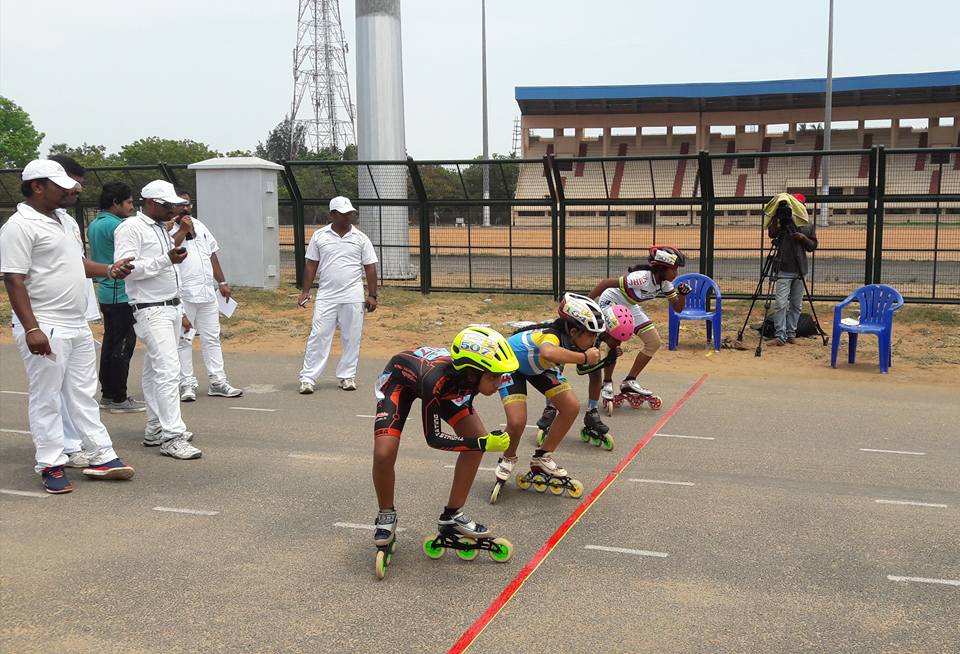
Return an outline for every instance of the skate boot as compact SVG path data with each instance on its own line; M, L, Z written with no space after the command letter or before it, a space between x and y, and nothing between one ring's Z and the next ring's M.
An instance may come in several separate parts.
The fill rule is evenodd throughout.
M615 395L612 379L607 381L604 381L601 390L601 400L608 401L613 399Z
M512 557L513 547L509 541L503 538L494 538L490 529L472 520L461 511L457 511L454 515L447 517L442 516L438 521L438 534L425 540L423 549L428 558L439 559L447 549L455 550L459 558L469 561L475 559L481 550L485 550L494 561L504 563Z
M394 509L385 511L379 511L374 524L374 542L377 548L375 564L375 571L378 579L383 579L386 573L386 569L389 564L396 549L395 533L397 526L397 513Z
M592 408L585 413L584 418L584 425L580 433L581 440L603 448L609 451L613 449L614 444L613 437L608 434L610 428L602 422L597 408Z
M541 416L538 420L536 424L538 428L537 437L537 442L538 446L541 446L558 412L556 408L549 404L548 403L545 407Z
M660 408L662 404L662 400L651 391L643 387L634 379L627 379L621 384L619 393L610 401L605 403L608 415L612 415L613 408L618 407L625 401L629 403L633 408L640 408L645 403L649 404L650 408L655 410Z
M506 482L512 475L515 466L518 460L517 456L509 457L505 455L499 458L497 466L495 470L495 485L491 492L490 503L495 504L498 500L501 491Z
M544 452L540 455L535 455L531 458L529 471L518 475L516 480L518 487L525 490L532 486L536 492L544 493L548 487L553 495L561 495L566 491L571 498L579 498L583 492L583 487L582 483L570 477L566 470L561 467L553 460L551 452Z

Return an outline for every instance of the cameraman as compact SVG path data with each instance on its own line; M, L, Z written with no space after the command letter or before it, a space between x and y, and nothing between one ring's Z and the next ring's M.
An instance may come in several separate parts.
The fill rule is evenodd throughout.
M803 277L808 273L807 252L813 252L818 244L814 223L798 227L794 220L794 209L789 200L783 199L778 202L775 216L768 226L768 235L775 240L780 240L779 261L775 263L773 278L775 282L775 305L772 317L775 333L771 341L774 345L781 346L795 342L796 330L802 306L804 287ZM805 198L801 195L796 194L791 200L796 199L802 209Z

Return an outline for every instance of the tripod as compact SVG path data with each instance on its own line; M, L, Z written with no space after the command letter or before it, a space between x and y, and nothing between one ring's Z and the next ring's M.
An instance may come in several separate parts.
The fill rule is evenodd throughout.
M764 279L768 279L768 287L766 299L764 305L764 313L759 335L758 345L755 351L755 356L760 357L762 353L763 340L763 326L769 314L769 308L774 295L774 287L780 272L783 239L790 237L790 231L782 226L777 236L773 239L763 264L757 286L751 298L751 303L746 318L738 333L737 339L741 341L754 307L762 291ZM800 273L799 256L795 254L798 274L804 289L804 295L809 303L813 321L825 347L827 343L827 337L820 324L806 284L804 273Z

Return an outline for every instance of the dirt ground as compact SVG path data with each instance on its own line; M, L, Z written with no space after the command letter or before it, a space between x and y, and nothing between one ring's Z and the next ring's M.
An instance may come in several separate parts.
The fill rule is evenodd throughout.
M830 368L830 347L824 347L819 338L799 339L797 344L783 347L764 347L761 358L754 356L758 332L748 328L743 338L747 350L723 349L717 353L707 347L703 324L683 322L678 351L667 351L667 310L665 301L655 300L644 305L660 330L663 346L645 372L654 388L657 371L704 373L721 376L789 381L797 376L834 379L843 374L852 382L960 386L960 307L919 305L907 305L894 317L893 366L889 375L879 375L876 338L861 337L856 366L847 365L847 337L842 337L837 371ZM422 344L446 345L465 323L484 323L507 334L513 329L505 323L521 320L546 320L555 315L555 303L547 296L434 293L429 295L387 287L380 292L380 309L366 317L362 349L362 357L386 359L399 350ZM301 353L309 331L313 305L304 310L296 306L297 289L288 287L273 291L239 290L234 294L241 307L232 319L222 321L224 349L228 352ZM746 314L748 301L728 301L724 303L723 337L734 340ZM831 332L833 304L820 302L815 308L825 331ZM6 296L0 298L0 318L8 325L10 312ZM749 323L758 325L763 311L762 303L757 303ZM0 330L0 343L12 342L9 329ZM636 351L636 342L626 343L627 361ZM103 327L93 322L95 337L99 339Z

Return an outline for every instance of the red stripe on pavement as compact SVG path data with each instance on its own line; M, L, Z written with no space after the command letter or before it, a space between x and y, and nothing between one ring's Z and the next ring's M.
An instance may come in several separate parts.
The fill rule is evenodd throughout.
M550 537L543 546L529 561L476 621L467 629L450 649L448 654L459 654L465 651L520 589L525 582L544 561L559 543L586 512L616 479L626 466L630 464L640 451L705 381L708 375L703 375L681 398L644 436L613 470L573 512Z

